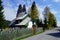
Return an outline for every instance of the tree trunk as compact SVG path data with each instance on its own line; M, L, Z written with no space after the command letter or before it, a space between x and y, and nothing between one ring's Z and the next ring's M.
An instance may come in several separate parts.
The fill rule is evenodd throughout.
M35 36L36 32L36 25L34 23L32 27L33 27L33 33Z

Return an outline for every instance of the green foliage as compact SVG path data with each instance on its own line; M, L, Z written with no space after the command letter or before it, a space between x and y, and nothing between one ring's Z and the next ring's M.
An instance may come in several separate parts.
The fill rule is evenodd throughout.
M56 18L53 23L53 27L57 27L57 23Z
M35 22L36 19L37 21L38 17L38 11L35 3L34 1L31 7L31 9L30 16L33 22Z
M54 20L54 16L50 11L49 15L49 19L48 23L50 27L52 27Z
M36 23L38 27L42 27L42 23L43 25L42 20L37 19L36 22Z
M8 28L11 21L7 20L5 20L5 28Z
M30 34L26 35L16 39L17 40L21 40L25 38L27 38L31 36L33 36L33 34Z
M44 21L44 29L47 29L45 28L50 29L52 26L52 28L57 26L56 18L55 17L50 11L49 7L46 7L44 11L45 12L44 17L45 18Z
M46 18L44 18L44 23L43 30L48 29L48 24L46 23L48 23Z
M55 16L50 12L49 15L49 22L48 22L51 27L57 27L57 24Z
M49 29L48 24L49 14L50 10L49 7L46 6L44 10L44 23L43 30L48 29Z
M1 10L3 10L2 1L0 0L0 28L2 32L2 29L7 27L8 25L8 21L4 19L3 11Z
M5 20L4 17L3 13L2 9L3 11L2 1L0 0L0 29L4 28L5 24Z

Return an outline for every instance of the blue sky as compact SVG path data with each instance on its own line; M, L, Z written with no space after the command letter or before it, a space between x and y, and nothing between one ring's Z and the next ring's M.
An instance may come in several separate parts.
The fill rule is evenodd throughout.
M39 11L40 17L43 18L43 17L42 13L45 7L47 6L51 9L50 10L55 16L57 20L57 22L58 24L56 25L60 26L60 0L27 0L29 1L23 0L2 0L3 2L4 9L4 13L5 19L12 21L16 16L17 11L19 4L23 4L21 5L26 4L27 4L26 7L28 9L29 9L33 1L35 1L38 9Z

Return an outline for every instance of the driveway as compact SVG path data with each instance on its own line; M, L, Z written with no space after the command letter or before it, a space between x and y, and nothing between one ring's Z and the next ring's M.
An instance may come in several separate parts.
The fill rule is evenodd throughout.
M60 28L54 28L56 29L46 31L46 32L40 34L30 37L23 39L24 40L60 40Z

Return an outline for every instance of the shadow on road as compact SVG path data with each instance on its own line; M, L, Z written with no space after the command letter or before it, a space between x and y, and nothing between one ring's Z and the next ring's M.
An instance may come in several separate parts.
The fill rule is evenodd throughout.
M55 29L58 31L60 31L60 29Z
M50 33L46 35L48 35L60 38L60 32L56 32L58 33Z

